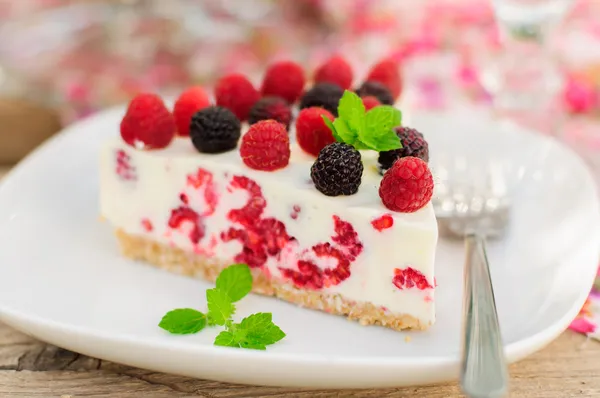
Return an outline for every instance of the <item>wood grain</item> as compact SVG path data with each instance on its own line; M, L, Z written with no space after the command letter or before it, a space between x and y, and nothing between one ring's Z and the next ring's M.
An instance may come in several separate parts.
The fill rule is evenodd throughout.
M156 398L169 397L242 398L270 397L326 398L330 397L379 398L390 397L435 398L462 397L456 382L424 387L360 390L338 390L334 391L290 388L282 388L236 385L158 373L117 364L92 358L40 342L0 323L0 398L30 397L117 397L121 398L148 397ZM538 398L600 397L600 343L568 330L545 349L518 363L511 366L511 397ZM0 167L0 179L9 169Z

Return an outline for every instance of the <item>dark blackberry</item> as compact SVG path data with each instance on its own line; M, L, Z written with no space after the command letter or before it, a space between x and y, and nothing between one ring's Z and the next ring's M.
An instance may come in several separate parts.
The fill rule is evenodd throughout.
M343 94L343 89L338 86L339 85L328 83L319 83L316 84L302 96L300 103L300 109L312 107L320 107L327 110L337 117L337 110L339 102Z
M288 131L292 116L291 110L287 102L283 98L275 96L268 96L260 99L253 105L249 113L248 120L251 125L259 121L272 119L277 121L285 126Z
M353 146L343 143L335 142L324 147L320 152L316 160L311 168L311 178L318 190L326 196L353 195L358 191L361 181L363 170L363 165L360 152L356 150Z
M394 104L394 98L390 91L389 91L387 87L380 83L372 81L365 81L355 92L361 97L373 96L377 98L381 104L390 105Z
M190 137L193 144L200 153L219 153L228 151L236 148L239 139L241 135L241 124L239 120L232 111L226 108L218 106L209 106L195 113L191 119L190 130Z
M380 152L378 160L383 170L388 170L397 159L410 156L419 158L425 162L429 162L429 153L428 144L421 133L412 128L398 126L394 129L402 144L402 148L389 151Z

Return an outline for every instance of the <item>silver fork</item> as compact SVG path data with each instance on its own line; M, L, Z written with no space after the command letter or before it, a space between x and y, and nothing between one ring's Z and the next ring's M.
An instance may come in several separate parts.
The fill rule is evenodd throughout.
M454 156L451 162L442 162L439 167L433 167L437 179L435 196L432 200L440 228L440 233L447 236L464 238L465 250L462 349L460 385L463 391L468 397L477 398L501 397L507 394L509 376L503 349L485 244L486 237L501 237L509 220L510 205L500 166L490 162L483 167L473 167L466 159Z

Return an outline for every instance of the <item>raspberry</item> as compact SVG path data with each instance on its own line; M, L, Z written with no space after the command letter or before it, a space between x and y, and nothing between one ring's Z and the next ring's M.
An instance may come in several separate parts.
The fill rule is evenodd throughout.
M226 108L218 106L210 106L195 113L191 120L190 133L191 141L198 151L204 153L222 153L234 149L241 135L241 124L232 111Z
M126 143L138 149L158 149L167 147L175 136L176 126L173 116L160 97L154 94L146 93L138 95L132 99L122 120L120 126L120 130L121 136Z
M420 271L416 270L411 267L407 267L409 268L403 269L394 268L394 276L392 282L398 289L402 290L405 288L411 288L416 287L420 290L424 290L433 288L433 286L429 283L424 275Z
M248 118L249 124L254 124L262 120L272 119L277 121L284 125L288 130L292 117L291 110L286 101L279 97L272 96L268 97L264 97L257 101L251 109Z
M351 86L353 79L353 72L351 67L343 57L339 56L334 56L329 59L315 71L314 82L319 83L323 82L335 84L343 89L347 89Z
M325 109L337 117L337 110L339 102L343 94L343 89L334 84L328 83L318 83L305 93L300 102L300 109L312 107L320 107Z
M360 88L355 91L361 97L367 97L372 96L376 98L381 104L390 105L394 104L394 99L392 95L388 89L383 84L376 82L371 81L367 81L362 84Z
M303 69L296 63L289 61L282 61L272 64L267 70L262 85L261 91L263 96L278 96L284 99L289 103L293 103L301 96L305 83L305 78Z
M287 132L282 124L273 120L263 120L251 126L247 133L243 136L240 151L244 163L249 167L253 169L267 171L272 171L286 167L288 165L290 156L290 142Z
M412 128L398 126L395 129L397 136L399 137L402 144L402 148L388 151L380 152L378 160L383 170L388 170L397 159L410 156L417 157L425 162L429 162L429 151L428 144L421 133Z
M384 175L379 188L379 195L387 208L393 211L408 213L414 212L420 209L428 203L432 196L434 185L432 175L426 163L421 159L414 157L405 157L394 162L392 166Z
M336 142L323 147L311 168L311 178L314 183L316 188L322 193L328 196L351 195L356 193L361 183L361 179L363 171L363 166L360 152L350 145L344 143Z
M216 105L227 108L233 112L240 121L246 121L250 110L254 103L259 100L260 94L246 77L240 74L232 74L222 77L216 84L215 89Z
M334 116L325 109L317 107L309 107L301 110L296 120L296 138L299 145L304 151L314 156L318 156L320 151L326 146L336 141L335 140L331 131L324 121L322 116L326 117L333 122Z
M389 89L394 100L398 98L402 89L402 82L397 62L388 59L379 62L372 67L366 79L368 81L381 83Z
M362 98L363 103L367 111L379 105L381 105L380 101L374 96L366 96Z
M191 87L182 93L175 103L173 113L177 129L177 134L184 137L189 136L190 125L192 116L198 111L210 105L210 99L202 87Z

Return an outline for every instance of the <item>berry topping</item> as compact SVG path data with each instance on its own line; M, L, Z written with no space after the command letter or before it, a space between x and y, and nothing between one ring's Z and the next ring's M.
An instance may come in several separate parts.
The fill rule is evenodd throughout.
M177 128L177 135L185 137L189 136L189 132L192 116L198 111L210 105L210 99L202 87L191 87L182 93L175 103L174 105L173 114Z
M255 103L251 109L248 118L249 124L256 124L258 121L272 119L277 121L284 125L288 130L292 117L291 109L286 101L280 97L271 96L267 97L264 97Z
M248 79L244 76L240 74L233 74L222 77L216 84L215 89L216 105L227 108L233 112L240 121L246 120L251 108L260 97L259 93Z
M288 61L283 61L272 64L267 70L262 85L261 91L263 96L278 96L284 99L290 103L294 103L301 95L303 91L305 83L305 78L303 68L294 62Z
M361 97L367 97L372 96L376 98L382 104L391 105L394 103L394 99L391 93L388 88L382 84L378 82L372 81L367 81L362 84L360 88L356 90L357 94Z
M344 143L336 142L323 148L311 168L311 178L314 183L316 188L322 193L328 196L351 195L356 193L360 185L363 171L363 166L360 153L352 146Z
M431 199L434 185L432 175L426 163L421 159L414 157L405 157L394 162L392 166L384 175L379 188L379 194L385 206L390 210L407 213L414 212L425 206Z
M367 111L379 105L381 105L380 101L374 96L367 96L362 98L363 103L365 108Z
M398 126L394 129L402 144L402 148L380 152L378 159L382 169L385 170L389 169L397 159L410 156L417 157L425 162L429 162L429 153L428 144L421 133L412 128Z
M176 126L173 116L159 96L149 93L144 93L136 96L130 102L125 115L120 124L120 131L122 139L128 144L139 149L158 149L167 147L175 136Z
M343 89L347 89L351 86L353 79L353 72L351 67L343 57L339 56L334 56L329 59L315 71L314 81L317 83L322 83L322 82L335 84Z
M241 135L241 124L233 112L226 108L218 106L209 106L196 113L192 118L190 130L191 141L198 151L204 153L219 153L228 151L235 148Z
M251 126L247 133L243 136L240 151L244 163L249 167L253 169L267 171L272 171L286 167L288 165L290 157L290 141L285 127L279 122L272 120L263 120Z
M393 221L394 223L393 217L389 214L385 214L375 219L371 222L372 225L376 230L381 232L382 230L391 228L393 225Z
M408 267L404 269L394 269L394 276L392 282L398 289L402 290L406 288L411 288L416 287L420 290L430 289L434 287L429 283L424 275L420 271L416 270L411 267Z
M367 77L367 81L382 83L391 93L394 100L397 99L401 92L402 88L402 82L397 62L387 59L375 64L371 69Z
M334 116L338 116L338 104L345 90L334 84L328 83L318 83L305 93L300 102L300 109L312 107L321 107L332 113Z
M324 122L323 117L327 118L333 122L334 116L325 109L317 107L309 107L301 110L296 120L296 136L298 144L303 150L312 155L318 156L320 151L327 145L335 142L331 129Z

